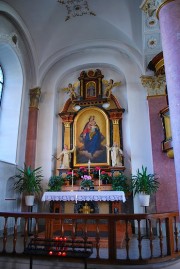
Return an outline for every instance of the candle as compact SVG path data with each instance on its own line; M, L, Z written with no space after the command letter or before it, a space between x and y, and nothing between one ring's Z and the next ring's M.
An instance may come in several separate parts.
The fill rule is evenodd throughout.
M90 165L91 163L89 159L88 164L88 171L90 175Z
M99 188L100 186L100 168L99 170Z
M73 169L72 172L72 190L73 188L73 177L74 173L73 175Z
M77 194L75 197L75 201L77 204Z

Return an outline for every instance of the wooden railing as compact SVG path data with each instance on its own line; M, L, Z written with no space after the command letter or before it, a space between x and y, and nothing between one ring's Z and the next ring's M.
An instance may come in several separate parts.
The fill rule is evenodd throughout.
M27 246L31 238L44 238L44 239L60 237L66 237L70 239L80 239L93 242L93 253L88 260L89 263L124 264L142 264L163 262L180 256L179 229L178 225L179 217L179 212L155 214L68 214L46 213L22 213L0 212L1 237L0 238L0 255L15 255L24 257L24 250Z

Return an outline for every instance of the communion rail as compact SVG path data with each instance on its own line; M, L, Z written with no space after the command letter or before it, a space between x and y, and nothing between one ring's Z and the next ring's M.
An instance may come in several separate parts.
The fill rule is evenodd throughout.
M93 248L92 254L87 260L88 263L134 265L138 264L157 263L167 261L180 257L179 226L179 216L178 212L174 212L157 214L69 214L47 213L22 213L0 212L0 256L14 255L18 257L26 257L27 252L27 248L32 239L44 241L51 240L72 240L72 242L79 240L85 242L92 242ZM69 261L74 261L73 257L67 257ZM53 256L58 259L57 255Z

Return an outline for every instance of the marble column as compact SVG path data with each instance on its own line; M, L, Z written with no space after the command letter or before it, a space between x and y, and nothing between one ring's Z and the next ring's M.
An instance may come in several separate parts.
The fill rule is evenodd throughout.
M29 110L28 127L27 131L26 148L25 161L26 165L30 166L33 168L35 168L35 160L36 148L37 130L38 111L38 108L40 96L41 93L40 88L36 87L38 88L31 89L29 95L30 93L30 103Z
M176 180L178 197L178 204L180 209L180 156L180 122L179 118L180 114L180 0L170 0L168 1L162 1L162 2L157 9L157 16L159 19L164 59L166 77L168 97L169 101L169 105L171 124L173 145L176 176Z
M147 91L147 97L149 109L150 128L151 134L152 148L152 152L154 172L158 177L158 181L160 182L160 187L155 196L151 197L151 203L148 208L148 212L157 212L157 213L169 211L178 211L178 201L176 185L176 180L174 162L173 158L170 156L168 156L170 151L164 153L161 147L164 137L164 131L162 125L160 114L159 114L161 110L167 107L166 84L165 75L157 75L157 73L153 76L142 76L141 79L142 84Z

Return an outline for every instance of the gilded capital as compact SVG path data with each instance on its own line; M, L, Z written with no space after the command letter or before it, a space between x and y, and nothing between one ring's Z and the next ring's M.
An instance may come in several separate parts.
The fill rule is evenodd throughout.
M147 96L153 96L166 95L166 82L165 75L153 76L143 76L143 75L140 77L142 85L147 89Z
M146 13L149 17L152 17L156 12L156 16L159 17L159 12L161 8L165 5L170 2L174 1L176 0L143 0L142 5L141 3L140 9Z
M71 123L69 122L63 122L65 128L70 128Z
M119 119L113 119L112 121L113 125L119 125Z
M39 103L41 92L40 88L39 87L35 87L37 88L30 89L29 93L30 97L30 105L29 107L37 108L38 110Z

